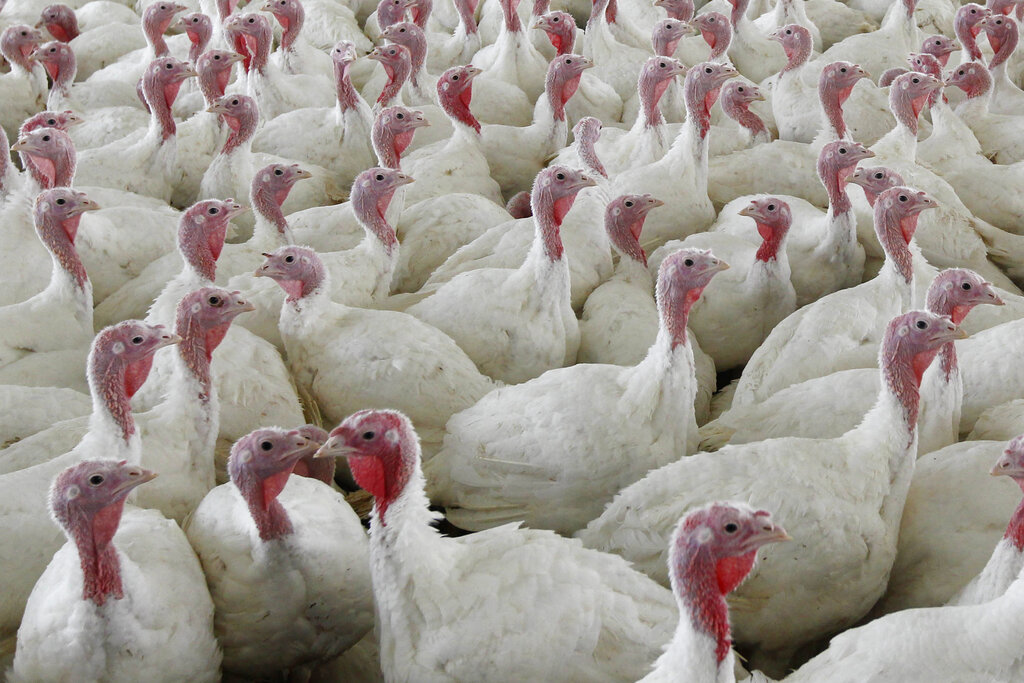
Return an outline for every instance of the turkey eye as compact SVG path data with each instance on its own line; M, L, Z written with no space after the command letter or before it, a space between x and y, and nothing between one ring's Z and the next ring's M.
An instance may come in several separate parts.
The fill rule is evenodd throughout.
M567 65L572 63L572 60L570 59L566 59L565 62Z
M658 65L662 68L666 68L667 66L668 65L664 62L662 62Z
M166 69L171 69L173 68L173 64L171 63L167 63L165 66Z
M232 100L231 104L237 106L239 103L240 102L236 99L234 100Z
M792 30L787 30L785 31L786 35L790 35L792 34Z
M376 174L375 176L375 180L379 181L383 181L385 179L384 178L383 174Z
M738 525L730 522L725 525L724 529L727 533L731 534L735 533L738 529Z
M912 79L912 82L916 84L920 82L920 80L916 77Z
M688 267L693 267L694 263L693 259L688 258L684 260L684 265Z
M62 198L58 199L57 199L55 203L58 205L62 206L65 204L65 200Z
M877 179L881 179L883 178L883 174L879 172L880 173L877 173L873 176Z
M372 440L375 436L375 432L371 431L367 431L362 434L362 438L365 440Z
M840 154L846 154L847 152L846 148L841 148L838 150Z
M290 263L294 262L294 256L290 255L288 255L284 259L286 263Z
M251 17L248 21L248 23L252 24L253 22L254 24L254 19L252 18Z
M406 30L407 29L403 28L398 31L400 32L406 32Z
M211 215L215 215L219 213L219 209L216 207L213 207L209 208L208 213Z
M848 70L844 67L840 69L841 74L842 73L846 73L847 71Z
M214 55L213 58L215 60L219 60L221 59L220 55Z
M280 176L283 175L283 171L280 169L275 169L274 173L276 176Z
M400 113L396 113L396 118L400 120L404 119L404 114Z
M767 210L769 211L773 211L775 210L775 206L774 204L770 204L767 206Z
M93 474L95 475L90 476L88 480L89 484L93 486L98 486L103 483L104 479L103 475L97 474Z
M919 320L916 324L917 328L922 330L927 328L928 326L927 322L923 320Z
M908 201L908 197L905 195L900 195L899 197L899 201L901 202L905 202Z
M565 175L562 173L560 172L556 174L556 179L560 180L564 180L565 179Z
M705 72L705 73L710 74L711 74L713 70L712 69L711 67L706 67Z
M738 87L737 90L738 92L742 92L744 91L743 87Z
M218 306L221 304L221 300L219 297L215 296L211 296L208 301L210 305L214 306Z
M42 137L42 140L45 142L49 142L50 140L50 136L48 135L46 135Z
M269 440L265 440L260 443L260 448L264 451L268 451L272 450L273 446L272 442L268 441Z
M453 74L451 78L452 78L453 81L455 81L459 80L459 78L458 74Z
M965 282L961 285L963 290L970 290L972 287L970 283L969 282Z
M143 337L141 336L136 336L131 339L132 344L138 345L142 343L143 341Z
M56 125L56 120L54 119L48 119L47 122L47 124L51 126Z
M560 21L561 20L557 17L555 17L550 20L554 23L556 23Z
M635 204L631 201L626 201L624 204L627 208L631 207Z

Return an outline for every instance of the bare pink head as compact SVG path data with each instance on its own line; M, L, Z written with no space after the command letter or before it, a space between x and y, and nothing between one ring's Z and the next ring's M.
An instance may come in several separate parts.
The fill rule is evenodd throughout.
M385 215L396 191L401 187L413 182L413 178L395 169L380 167L368 169L359 174L353 182L350 199L354 214L363 226L379 239L389 253L399 245L394 228L385 220Z
M916 230L920 213L925 210L937 208L936 201L923 192L916 191L904 186L897 186L883 191L876 201L874 208L874 228L888 260L893 262L897 270L908 284L912 281L913 275L912 256L908 247Z
M40 45L31 53L30 58L42 64L52 81L52 87L59 90L67 90L75 79L77 71L77 61L73 49L67 44L55 40Z
M142 86L146 101L161 127L163 140L176 134L176 126L171 109L184 79L198 75L188 63L177 60L173 57L160 57L151 62L144 73Z
M552 166L542 170L536 177L532 188L531 205L534 218L540 228L544 243L545 255L552 261L559 261L563 256L564 252L559 229L564 218L571 208L579 191L595 185L594 181L580 171L561 166Z
M410 77L412 70L411 54L406 46L395 43L382 46L378 46L367 56L371 59L380 62L385 70L388 80L377 100L377 104L387 104L397 96L405 82Z
M760 117L749 109L752 103L756 101L764 101L765 99L758 86L746 81L734 80L725 84L722 89L720 99L723 112L755 137L759 136L764 139L770 139L770 134L766 125Z
M880 88L889 87L896 78L901 75L910 71L908 68L902 67L893 67L883 72L878 81L878 85Z
M688 70L684 83L684 95L689 120L694 121L697 126L700 137L705 138L710 129L711 121L710 110L714 105L718 98L721 87L725 81L738 75L736 69L730 65L711 62L704 62L693 66Z
M298 428L299 434L307 439L308 443L304 453L293 469L293 474L317 480L330 486L334 482L335 466L335 460L331 458L316 458L315 453L329 438L328 432L320 427L312 424L308 424Z
M427 48L427 40L423 29L411 22L398 22L386 28L382 34L383 38L392 42L403 45L409 49L411 65L411 81L414 85L418 85L418 76L425 63Z
M1024 492L1024 435L1016 437L1009 442L1003 452L990 471L992 476L1007 476L1014 480ZM1018 552L1024 551L1024 501L1022 501L1012 515L1003 538L1012 543Z
M950 54L960 49L960 45L955 40L942 35L933 35L926 38L922 43L921 52L930 54L938 60L941 66L945 67L948 62Z
M67 133L56 128L43 127L32 130L20 136L11 147L12 151L19 152L24 166L41 189L47 189L60 186L70 186L75 172L77 156L73 143Z
M85 288L88 283L88 277L74 246L81 217L85 212L97 210L101 208L83 193L63 186L43 191L36 197L33 214L33 222L40 239L57 262L75 281L79 288Z
M927 295L927 309L938 315L948 316L958 326L975 306L985 304L998 306L1005 304L992 285L974 271L961 268L951 268L940 272L929 287Z
M995 53L989 64L990 70L1006 62L1016 49L1019 39L1019 29L1015 19L1002 15L990 15L983 23L984 29L990 45Z
M263 72L266 67L270 52L273 35L273 31L269 20L263 15L256 13L234 14L224 23L225 34L236 52L244 57L243 66L246 72L258 71Z
M808 61L811 55L813 47L813 39L809 30L799 24L790 24L779 28L769 34L769 38L778 42L783 46L787 59L787 63L783 70L784 73L800 67Z
M239 291L231 291L215 287L203 287L185 295L176 308L175 332L182 339L178 351L188 370L200 385L202 391L197 398L201 401L208 401L211 396L212 379L210 368L213 353L225 337L232 322L237 316L256 309L253 305L245 299Z
M330 433L328 440L317 453L317 457L345 457L356 483L374 497L374 521L370 529L376 528L376 521L384 528L389 523L388 512L397 499L401 497L414 472L419 469L420 451L417 435L409 419L400 412L391 410L364 410L352 414Z
M680 41L689 31L689 23L672 18L660 20L655 26L652 32L652 45L654 49L655 55L670 57L674 54Z
M176 14L188 10L186 6L165 0L159 0L148 5L143 12L141 21L143 32L148 42L153 48L155 57L161 57L169 54L169 49L163 37L173 21Z
M622 195L609 202L605 210L605 228L614 249L624 258L631 259L647 267L646 255L639 242L646 216L652 210L665 204L648 193L639 195Z
M553 11L538 17L534 23L534 27L544 30L549 40L555 49L558 56L572 52L576 36L576 26L572 16L563 11Z
M871 206L875 206L878 195L889 188L904 185L904 179L899 173L887 167L860 167L846 178L846 182L856 184L862 187L866 198Z
M63 42L69 42L80 34L77 18L73 9L63 4L52 4L42 10L37 26L44 28L57 40Z
M725 54L732 40L732 26L728 18L717 12L706 12L695 17L690 24L702 37L711 49L709 61L715 60Z
M743 208L739 213L754 220L757 226L757 230L763 241L756 254L756 260L764 262L769 262L777 259L792 222L792 217L789 205L777 197L768 196L752 200L748 206Z
M829 196L832 213L841 213L849 210L851 205L845 190L847 179L859 162L875 156L873 152L862 144L845 140L840 140L824 145L819 154L817 165L817 173Z
M992 77L987 68L981 62L966 62L955 69L947 79L944 85L957 87L964 91L969 99L983 96L990 92L993 82Z
M753 568L758 550L765 545L789 540L789 536L782 527L774 522L769 512L755 509L744 503L719 502L709 504L687 514L678 524L670 542L668 560L670 581L683 618L689 618L694 629L714 639L717 663L721 664L729 654L731 641L728 607L724 597L741 584Z
M407 11L413 0L380 0L377 6L377 18L379 27L383 30L392 24L405 20Z
M977 44L977 37L982 30L981 21L987 17L989 13L987 9L977 3L968 3L957 10L954 20L954 33L971 60L978 61L983 59L982 54Z
M291 241L286 221L281 208L295 183L302 179L313 177L311 173L296 164L273 163L255 172L250 188L250 198L253 209L260 217L275 225L280 235Z
M229 128L230 132L220 154L228 154L243 144L251 140L258 126L260 118L257 103L252 97L238 94L231 94L220 97L206 111L218 114L223 124Z
M232 447L228 462L228 472L232 482L246 502L261 539L266 542L283 538L293 533L293 526L285 509L277 499L285 487L296 464L307 452L308 439L297 430L288 430L273 427L258 429L239 439Z
M479 133L481 129L480 124L470 110L470 105L472 98L472 80L482 71L471 65L453 67L444 72L439 78L436 84L439 102L444 112L457 123L470 128Z
M24 121L19 130L19 135L23 135L36 129L45 127L54 128L66 132L72 127L84 121L83 117L69 110L59 112L47 110L36 114Z
M565 105L575 93L577 89L584 70L593 67L593 61L580 55L570 53L555 57L549 64L545 84L545 89L548 100L556 119L565 121Z
M357 59L357 55L354 44L348 41L340 41L332 47L330 54L333 64L337 101L342 111L357 108L361 99L351 82L350 69Z
M918 72L909 72L896 78L890 87L889 94L889 106L897 121L902 124L916 136L918 129L918 117L934 93L942 89L942 81L933 76Z
M160 349L180 342L180 338L167 330L161 325L150 325L142 321L128 320L103 329L94 336L87 362L87 377L95 411L99 409L116 425L126 445L136 432L130 400L146 380L152 366L153 354Z
M221 200L211 199L195 203L184 212L179 222L178 233L178 249L184 261L206 280L212 282L216 277L216 262L222 251L229 222L234 217L242 213L246 209L232 199Z
M842 108L857 82L863 78L868 78L868 74L858 65L841 61L828 64L823 70L819 78L818 93L820 102L828 120L838 138L846 137L847 131L843 116Z
M305 10L300 0L267 0L263 7L265 11L271 12L282 28L281 49L286 50L294 49L294 44L304 24L305 16Z
M671 253L662 262L659 269L656 290L656 297L662 329L669 335L672 349L687 343L687 321L690 310L714 275L728 268L728 264L714 256L711 251L692 248L685 248Z
M206 49L212 36L212 19L199 11L183 15L179 21L180 26L185 30L191 44L189 52L189 61L194 65Z
M255 272L256 277L271 277L285 292L288 303L294 303L307 296L321 292L327 277L326 271L320 258L313 250L307 247L289 245L280 248L271 254L264 254L266 260Z
M412 141L415 131L419 128L429 126L429 122L421 111L399 106L383 108L378 114L375 120L371 135L373 147L382 165L394 169L400 169L401 156Z
M596 144L600 137L603 127L602 122L595 117L585 116L580 119L573 128L574 143L577 153L587 172L605 178L609 177L596 152Z
M912 71L931 75L941 82L943 77L942 70L942 66L938 59L932 55L927 53L911 53L906 60ZM934 105L941 93L941 88L933 92L928 101L928 106ZM942 101L948 101L944 96Z
M919 411L919 387L924 373L944 345L966 336L949 318L926 311L916 310L897 316L890 321L883 337L880 353L880 365L886 384L903 406L906 426L908 430L908 445L913 442Z
M507 203L505 208L513 219L522 219L532 217L532 212L530 192L526 191L520 191L514 195Z
M83 580L82 600L101 606L109 599L119 600L124 597L119 558L112 541L118 528L127 496L138 486L156 478L156 473L123 461L107 460L86 460L64 470L54 479L49 492L49 506L53 518L77 548Z
M9 62L17 65L26 70L31 70L32 66L30 57L40 44L43 38L41 33L37 29L21 24L8 26L0 35L0 54Z
M194 64L198 75L199 86L207 106L213 106L216 101L225 94L234 64L244 61L244 57L238 53L215 49L203 53Z
M638 78L638 94L645 119L645 126L651 127L663 124L663 118L659 107L659 103L664 93L675 77L686 73L686 68L676 59L663 56L655 56L648 59L641 69Z
M660 7L666 11L669 18L686 23L693 19L695 10L693 0L655 0L654 6Z

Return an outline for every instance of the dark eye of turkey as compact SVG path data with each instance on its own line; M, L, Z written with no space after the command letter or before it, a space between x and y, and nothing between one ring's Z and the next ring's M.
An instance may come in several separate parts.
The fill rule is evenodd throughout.
M730 522L725 525L724 529L727 533L731 534L735 533L738 529L738 525L734 523Z
M219 297L215 296L211 296L208 301L210 305L215 306L216 306L220 305L221 301Z
M694 261L692 259L688 258L684 260L684 265L688 267L692 267L694 265Z
M104 479L102 475L98 474L94 474L88 479L89 483L93 486L97 486L103 483Z
M132 338L131 342L136 345L140 344L144 341L142 336L136 336Z
M273 446L272 442L265 440L260 443L260 446L263 451L268 451L272 450Z
M285 257L285 261L286 263L290 263L294 262L294 257L290 255Z
M922 320L918 320L915 326L919 329L926 329L928 325L926 321Z
M368 432L363 433L362 438L365 440L371 440L375 437L375 432L371 431L366 431Z
M970 290L972 287L971 283L967 282L965 282L961 285L963 290Z
M56 200L56 204L61 206L65 204L65 200L62 198Z

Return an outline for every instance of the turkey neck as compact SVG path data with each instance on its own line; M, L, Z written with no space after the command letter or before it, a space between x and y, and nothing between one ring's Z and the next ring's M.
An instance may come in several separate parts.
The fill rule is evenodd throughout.
M688 544L676 549L670 580L680 612L680 619L673 637L664 655L666 663L672 662L672 670L686 674L684 680L701 681L721 681L719 670L724 668L731 673L733 665L728 607L723 592L724 586L734 587L745 577L754 563L756 551L740 557L716 559L704 544Z
M748 132L752 140L759 136L763 136L766 140L770 139L768 130L762 119L756 114L750 111L748 103L736 103L730 102L724 104L723 109L728 116L739 124L742 128Z
M401 90L411 74L411 62L409 58L399 59L395 64L386 67L388 79L377 100L377 104L382 108L402 104L401 99Z
M474 10L468 0L454 0L454 4L458 17L459 23L455 33L456 37L464 38L478 33L478 26L474 14Z
M901 98L894 88L890 88L890 108L896 119L896 124L892 130L880 139L872 149L877 150L884 150L883 155L892 155L902 161L910 163L916 163L917 138L918 130L918 106L914 102Z
M257 72L265 76L269 57L272 37L269 22L264 21L255 27L252 34L240 34L235 43L235 50L247 58L243 63L247 73ZM254 52L251 48L250 42L244 39L243 35L249 36L255 49Z
M825 238L815 251L830 254L834 253L845 263L849 263L857 249L856 220L851 201L846 190L845 177L855 169L856 165L844 168L840 168L832 172L820 172L819 176L829 197L829 204L826 217L828 228Z
M596 152L595 144L597 140L596 136L593 137L585 135L577 138L574 143L578 157L586 169L588 173L607 179L608 175Z
M59 142L51 157L22 152L18 152L24 168L28 170L31 182L26 184L23 190L30 202L34 200L35 196L44 189L51 189L55 187L71 187L77 164L77 155L72 143L66 134L53 128L51 133L58 138Z
M913 15L916 8L917 0L902 0L898 2L894 2L883 19L882 23L878 30L897 36L907 45L908 50L912 49L917 27Z
M516 34L522 32L522 25L517 10L519 0L498 0L502 10L504 30L509 33ZM603 0L606 4L608 0Z
M334 70L336 90L338 122L342 121L347 111L358 109L360 100L361 99L351 82L350 71L352 61L346 60L334 62Z
M213 106L217 100L225 94L226 88L231 75L231 71L230 67L216 69L208 66L205 68L199 68L197 78L200 90L207 107Z
M897 291L902 301L902 311L908 311L912 301L914 285L913 261L914 253L911 249L912 237L916 227L919 214L900 218L887 211L881 206L881 202L876 202L874 214L875 230L885 254L885 262L879 275L880 283L884 289Z
M181 81L170 84L165 84L158 78L152 77L147 73L143 81L143 89L147 103L150 108L150 123L147 137L159 136L160 140L167 141L176 135L176 125L171 109L174 100L181 85Z
M730 4L732 4L733 8L730 14L730 20L733 30L737 31L741 25L747 22L746 13L750 0L729 0Z
M14 179L16 179L17 171L11 163L11 159L9 141L5 130L0 125L0 200L4 199L10 193Z
M236 123L233 127L228 121L229 133L220 155L225 157L237 153L249 154L251 143L259 122L258 117L254 112L246 112L241 117L228 117Z
M290 230L281 208L291 188L286 188L276 197L270 188L260 185L252 189L251 196L252 206L256 215L253 236L250 241L257 245L265 245L269 251L293 242Z
M47 109L54 111L60 111L74 108L67 102L70 98L71 88L77 73L77 61L73 52L69 51L62 56L57 65L55 76L49 68L53 82L47 100Z
M143 32L148 43L153 52L153 58L166 56L170 53L168 46L164 39L163 35L169 26L171 17L164 21L158 21L150 17L146 17L147 21L143 21Z
M644 73L641 77L638 87L638 93L641 105L642 115L638 117L637 122L644 129L656 128L662 125L664 121L659 103L670 83L671 79L659 79Z
M206 229L201 223L186 226L179 232L178 249L185 265L185 271L191 274L197 286L190 289L212 284L216 278L217 261L223 248L228 223L224 222L216 225L213 230ZM206 217L198 216L191 220L198 220Z
M189 62L196 65L200 56L205 52L211 38L212 32L212 28L208 22L201 26L190 28L187 33L191 43L189 54Z
M352 199L352 205L354 214L366 232L368 238L378 243L383 250L386 257L392 257L397 249L398 243L394 228L386 221L385 214L394 196L394 190L380 195L358 188Z
M956 107L955 113L965 122L975 120L979 120L988 115L992 96L992 85L991 78L989 75L986 81L976 87L969 88L966 92L967 99Z
M62 522L68 535L76 545L83 577L83 590L82 599L102 607L108 598L119 599L124 598L119 554L112 542L122 515L124 504L123 498L91 514L77 507L71 507L62 511L64 516Z
M708 163L708 135L711 125L710 110L717 100L721 86L709 90L699 84L696 79L688 79L684 84L684 95L687 112L687 116L677 136L663 158L668 165L671 173L682 176L690 168L694 173L697 197L707 194Z
M1015 30L1015 25L1007 24L1007 29L1001 39L997 39L995 53L989 64L989 69L992 73L994 77L1008 79L1006 71L1006 63L1017 47L1019 40L1019 31ZM993 41L993 35L989 33L989 39L990 45ZM1008 22L1014 21L1011 19L1004 20Z
M824 117L823 126L827 136L825 141L829 142L847 138L848 132L845 124L842 106L849 97L853 88L837 88L831 82L822 80L819 84L819 99Z
M792 49L786 49L787 57L787 62L780 75L788 74L792 78L799 77L799 74L810 58L812 51L812 45L811 41L801 39L799 43Z
M280 42L280 48L283 53L295 53L295 42L299 35L304 24L305 14L304 9L300 3L294 3L290 8L289 12L275 15L278 21L282 26L283 30Z
M73 216L60 223L52 216L48 216L44 219L48 225L44 228L36 231L49 252L52 260L52 270L50 282L44 292L44 296L65 300L69 299L76 304L75 318L90 330L92 326L92 288L83 264L75 248L73 239L77 231L81 215Z
M971 61L983 62L983 56L976 39L981 30L976 27L968 24L967 14L959 14L954 23L954 32L962 47L963 52L961 59L962 64Z
M941 288L930 288L928 294L926 305L927 310L938 315L949 316L954 324L960 325L969 312L973 309L974 304L959 306L952 301L948 291ZM954 342L948 342L939 349L939 367L945 382L957 381L959 375L958 360Z
M545 155L551 155L567 145L568 137L568 126L566 121L565 104L575 92L579 85L581 75L577 75L562 81L553 71L549 69L545 84L545 97L539 100L535 108L533 122L530 127L539 131L546 131L545 140L542 147L545 151Z
M283 539L291 535L294 531L292 524L286 511L277 498L285 486L293 468L289 467L262 480L246 467L237 469L232 480L245 501L262 541L266 542Z
M131 410L130 399L145 380L153 363L153 355L135 363L125 363L120 357L104 358L94 353L89 359L87 375L93 406L89 424L89 434L98 439L108 450L102 456L113 459L126 459L133 464L138 464L141 451L141 443Z

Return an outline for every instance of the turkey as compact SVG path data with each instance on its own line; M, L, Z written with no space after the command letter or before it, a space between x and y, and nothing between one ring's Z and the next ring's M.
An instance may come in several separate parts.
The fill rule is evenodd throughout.
M5 28L0 35L0 53L9 65L9 71L0 75L0 86L3 90L4 97L0 107L0 124L10 138L17 138L20 124L27 118L45 107L47 98L46 72L42 64L31 58L33 52L42 40L41 32L28 26L17 24Z
M640 683L673 683L677 681L711 681L734 680L734 662L726 596L744 581L754 565L759 548L769 544L792 540L784 529L773 522L769 512L752 508L742 503L712 503L690 513L679 522L669 542L668 565L671 585L679 607L680 619L672 640L655 664L652 672L642 679Z
M367 538L358 518L341 496L321 481L292 474L297 462L319 448L296 430L270 428L256 430L236 442L227 465L232 480L208 493L186 525L186 533L202 564L215 606L214 628L223 651L225 674L246 677L262 677L273 671L290 670L293 675L334 658L356 643L374 625Z
M660 324L657 338L642 361L629 369L613 365L583 364L551 371L523 384L496 390L469 409L451 416L442 449L425 464L428 494L445 507L450 521L460 528L478 530L521 519L530 527L551 529L568 536L599 514L612 495L649 471L695 451L696 424L692 410L696 389L693 354L687 339L686 323L691 307L714 276L729 267L709 252L685 248L666 258L659 272L657 289ZM570 443L551 438L552 433L577 435ZM624 462L620 453L635 449L637 455Z
M94 339L88 365L93 408L85 438L71 440L68 452L40 464L0 476L0 490L4 491L0 513L7 522L2 528L3 542L0 546L0 583L7 599L0 603L0 639L13 638L30 592L53 555L61 547L61 534L52 523L45 506L47 491L54 477L62 470L83 460L101 456L115 461L122 460L138 463L141 456L141 439L131 412L129 399L146 379L154 351L180 340L160 327L153 327L133 320L100 331Z
M408 313L437 328L452 338L485 374L503 382L516 383L531 379L550 369L564 366L574 361L579 345L578 322L571 306L569 270L560 233L560 224L581 189L595 185L595 181L578 171L559 166L552 166L540 172L534 183L531 202L535 231L533 244L523 264L518 269L490 268L464 272L443 285L427 298L408 308Z
M292 374L299 387L316 401L319 410L328 419L347 414L353 406L398 405L407 410L433 444L433 451L440 444L445 424L451 415L470 406L497 385L481 373L461 349L447 335L409 315L400 312L353 308L329 300L330 279L319 257L309 248L286 246L269 255L257 271L258 276L273 278L287 294L279 323Z
M995 15L985 18L980 22L995 53L990 61L988 67L993 77L993 94L991 104L992 111L1001 114L1019 114L1024 103L1024 92L1018 86L1011 82L1007 73L1007 63L1017 47L1019 39L1019 27L1015 20L1006 16Z
M74 9L61 3L45 6L40 15L39 22L55 39L69 44L75 53L78 63L78 76L84 81L93 73L112 63L129 52L145 49L147 43L145 35L139 25L139 18L131 11L126 12L131 21L123 22L109 17L105 23L81 31Z
M381 646L381 664L387 680L480 680L494 674L513 680L638 680L657 656L661 646L670 639L675 612L671 593L629 567L621 558L581 548L578 541L562 538L546 531L518 529L514 524L459 538L443 537L431 526L437 516L429 511L420 466L420 448L410 420L395 410L365 410L351 415L336 429L318 453L320 457L345 456L357 482L375 496L370 535L370 561ZM445 611L430 605L445 604Z
M959 88L965 92L968 98L955 109L957 116L968 126L980 145L984 154L998 164L1011 164L1024 160L1024 138L1019 133L1023 114L1008 115L992 113L989 109L992 92L992 77L982 63L968 62L957 67L947 81L945 85Z
M796 646L856 623L882 594L895 554L899 522L916 457L920 375L943 344L965 335L948 319L919 310L895 316L887 326L879 357L882 380L877 402L858 427L833 440L786 438L728 447L716 453L689 456L654 471L618 494L602 515L578 535L587 546L620 554L650 576L666 583L664 552L675 519L705 500L748 499L754 506L772 506L800 544L767 551L760 565L732 602L738 642L754 645L772 668L782 668ZM838 483L858 481L856 489Z
M124 509L127 497L137 487L154 479L157 473L123 461L88 459L60 472L49 491L49 509L69 541L57 551L31 593L17 637L17 647L10 681L83 680L219 681L221 653L213 632L213 606L198 562L180 528L153 510Z

